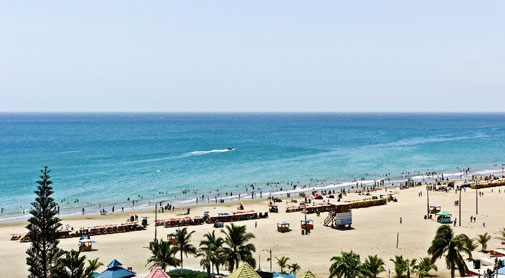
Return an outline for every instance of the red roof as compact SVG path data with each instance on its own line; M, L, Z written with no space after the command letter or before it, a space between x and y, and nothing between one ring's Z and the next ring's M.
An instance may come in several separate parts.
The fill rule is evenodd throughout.
M165 273L162 268L158 267L157 267L151 271L146 277L147 278L170 278L170 276Z

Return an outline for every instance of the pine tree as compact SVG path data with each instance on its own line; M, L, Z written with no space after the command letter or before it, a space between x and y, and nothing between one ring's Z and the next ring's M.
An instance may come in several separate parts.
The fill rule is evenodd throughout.
M60 219L56 217L57 211L57 205L51 196L53 192L50 179L48 167L46 166L41 171L42 175L40 176L41 180L37 181L38 185L34 192L37 196L35 200L32 204L32 209L29 211L32 217L28 219L29 224L25 227L29 230L28 236L31 240L31 246L26 252L28 256L26 262L29 267L29 278L46 278L50 277L52 268L56 265L57 261L62 254L62 250L58 248L58 243L56 230L61 226Z

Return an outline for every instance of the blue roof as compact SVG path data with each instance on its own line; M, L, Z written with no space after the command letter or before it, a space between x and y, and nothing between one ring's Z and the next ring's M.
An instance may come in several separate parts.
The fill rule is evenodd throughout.
M108 268L120 267L123 265L120 262L115 259L111 261L107 267Z
M501 267L503 268L498 269L498 274L505 274L505 267Z
M135 272L133 272L123 268L121 263L118 261L114 259L107 267L107 269L95 277L100 278L124 278L131 277L135 276Z
M284 274L276 272L274 272L273 275L273 277L289 278L296 278L296 276L292 274Z

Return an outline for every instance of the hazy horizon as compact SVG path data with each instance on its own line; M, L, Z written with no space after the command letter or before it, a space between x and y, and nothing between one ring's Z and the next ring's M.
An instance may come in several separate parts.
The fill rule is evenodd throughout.
M2 35L0 46L0 111L11 112L352 112L502 112L505 99L505 38L503 34L505 2L439 1L410 2L400 1L384 1L367 3L326 1L310 3L300 1L204 2L200 3L156 1L147 3L118 1L74 3L59 1L49 3L33 1L17 2L0 3L0 31Z

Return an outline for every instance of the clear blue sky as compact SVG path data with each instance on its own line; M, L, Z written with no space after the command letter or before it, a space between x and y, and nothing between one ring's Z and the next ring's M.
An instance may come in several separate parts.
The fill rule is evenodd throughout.
M0 7L0 111L505 111L505 1L218 1L2 1Z

